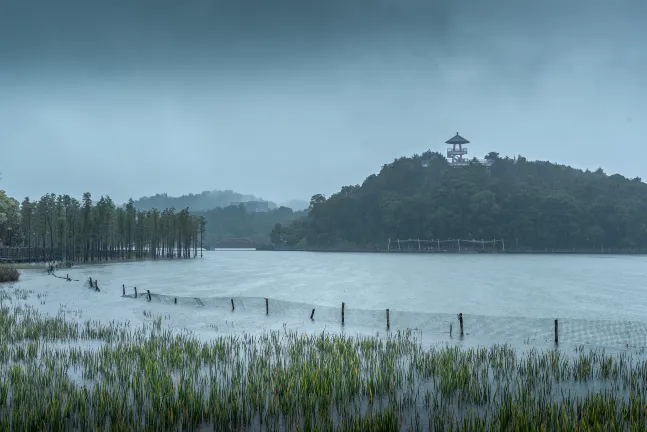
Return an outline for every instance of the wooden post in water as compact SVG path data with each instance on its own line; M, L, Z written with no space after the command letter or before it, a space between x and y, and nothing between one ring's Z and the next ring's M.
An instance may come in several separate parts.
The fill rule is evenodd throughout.
M137 289L138 288L134 287L135 298L139 297L138 296Z
M266 315L269 314L268 299L269 298L265 298L266 314Z
M464 334L464 326L462 313L459 313L459 317L460 331L460 336L462 337Z
M386 316L387 330L391 329L390 328L390 312L388 308L386 310Z
M342 301L341 317L341 321L342 325L344 325L345 303L343 302Z
M313 307L310 317L310 319L313 320L314 312L315 314L315 310Z
M150 290L147 290L148 300L149 301L151 301L151 295Z
M555 344L558 344L558 319L555 319L554 324L554 328Z
M232 298L231 301L232 311L233 311L235 310L234 301Z
M122 296L125 296L125 284L122 284Z

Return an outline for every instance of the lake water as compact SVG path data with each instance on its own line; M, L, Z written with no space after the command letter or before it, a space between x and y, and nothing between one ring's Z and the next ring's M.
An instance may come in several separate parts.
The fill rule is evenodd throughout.
M145 310L165 317L165 323L176 329L187 329L206 339L215 335L289 328L309 333L323 331L369 334L384 334L386 330L386 308L390 309L390 331L411 328L426 343L456 342L468 345L484 345L497 342L523 346L553 346L554 319L559 319L560 345L588 345L620 350L641 348L647 345L647 258L643 256L399 254L231 251L212 251L192 260L132 262L81 266L57 272L80 281L70 282L49 276L41 270L25 271L16 286L47 295L43 300L32 296L32 304L52 315L63 312L78 319L129 320L135 324L152 319L143 315ZM461 340L456 315L463 312L465 323L465 336ZM99 280L100 293L90 290L86 282L89 277ZM130 296L138 288L139 298L122 297L122 283ZM345 326L341 326L341 302L345 304ZM150 302L146 295L148 289L153 295ZM269 313L264 309L267 296ZM314 320L309 319L314 307Z

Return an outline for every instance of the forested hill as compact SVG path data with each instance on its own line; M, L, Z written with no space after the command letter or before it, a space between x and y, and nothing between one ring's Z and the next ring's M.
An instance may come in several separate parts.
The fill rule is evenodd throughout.
M192 216L203 217L206 223L206 231L204 235L204 246L212 248L220 241L233 238L242 238L249 239L256 243L267 244L269 240L269 232L276 223L288 224L294 220L306 216L307 212L296 212L286 207L278 207L274 202L268 202L269 211L253 212L240 205L229 205L233 203L237 203L262 200L252 195L244 195L228 190L223 191L215 190L202 192L201 194L191 194L178 197L170 197L166 194L159 194L152 197L145 197L132 202L135 209L149 211L156 208L174 208L178 210L188 208Z
M216 246L218 241L234 238L247 238L258 244L267 244L269 240L269 233L275 224L288 224L307 215L307 211L294 212L289 208L283 207L265 212L248 212L242 205L218 208L204 212L191 212L193 216L203 217L206 224L206 231L204 239L204 245L210 248Z
M46 194L38 201L31 201L27 198L21 203L0 190L0 245L38 247L41 254L76 259L101 259L114 256L115 251L128 251L127 256L141 257L154 248L152 244L175 246L188 250L190 244L195 247L199 245L214 247L219 241L233 238L248 239L257 244L268 244L271 228L277 223L288 224L307 215L307 211L295 212L286 207L260 212L248 211L244 205L233 205L206 211L194 211L188 207L147 210L138 209L129 203L123 208L119 207L108 197L102 197L94 204L90 193L84 194L81 201L65 195Z
M173 207L177 209L189 208L192 212L199 211L205 211L228 206L233 203L252 201L265 201L252 195L245 195L229 190L214 190L212 191L205 191L199 194L191 194L174 197L169 196L165 193L156 195L149 197L143 197L133 202L134 207L140 210L164 209ZM275 203L269 202L268 206L271 210L278 207Z
M271 235L274 242L313 248L356 246L371 248L386 248L387 239L458 239L504 239L507 248L564 250L577 249L612 249L647 248L647 186L640 178L628 179L620 175L607 176L601 169L591 172L546 162L531 162L522 157L514 159L500 157L494 152L486 157L493 162L490 168L475 162L465 168L450 167L444 157L437 153L428 152L420 156L398 159L382 168L379 174L369 176L362 185L346 186L327 199L321 195L313 195L309 217L286 226L276 226Z

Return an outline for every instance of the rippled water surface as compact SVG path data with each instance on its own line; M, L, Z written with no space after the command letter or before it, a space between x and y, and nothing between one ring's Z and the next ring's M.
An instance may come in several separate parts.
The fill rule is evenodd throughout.
M428 342L459 340L457 313L462 312L465 318L465 333L462 343L481 344L501 342L531 346L553 344L555 318L559 319L560 343L593 345L621 349L647 346L647 257L640 256L395 254L217 251L192 260L132 262L82 266L58 272L80 281L67 282L47 275L41 270L24 271L20 282L16 286L47 295L32 302L52 315L62 311L80 319L145 321L144 311L165 316L165 321L174 328L191 330L204 337L225 333L252 332L289 327L309 332L325 330L372 334L386 331L386 308L390 309L390 330L411 328ZM88 276L98 280L101 292L91 291L87 286ZM138 288L139 298L122 297L122 283L130 297ZM341 302L345 304L345 327L341 326ZM153 295L150 302L145 294L148 289ZM264 298L269 298L267 315ZM314 307L314 320L309 319Z

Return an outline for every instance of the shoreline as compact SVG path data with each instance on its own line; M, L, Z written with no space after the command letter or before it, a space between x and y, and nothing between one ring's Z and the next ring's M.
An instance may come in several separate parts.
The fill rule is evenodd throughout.
M619 251L607 250L603 251L589 250L561 250L539 251L520 251L516 250L508 251L483 252L475 251L443 251L393 250L371 250L359 249L355 250L351 249L300 249L292 248L288 249L284 248L279 249L259 247L254 250L256 251L287 252L317 252L340 253L354 253L399 254L445 254L468 255L626 255L630 256L647 255L647 250L633 251ZM237 250L237 248L229 248L232 250Z
M171 261L192 259L199 258L200 257L180 258L168 258L164 257L152 258L149 257L145 258L133 258L117 259L99 260L84 262L74 262L71 267L59 266L59 270L77 268L87 266L121 263L139 262L150 261ZM8 260L0 262L0 268L5 267L11 267L20 270L31 270L44 269L48 261L17 262L12 262Z

